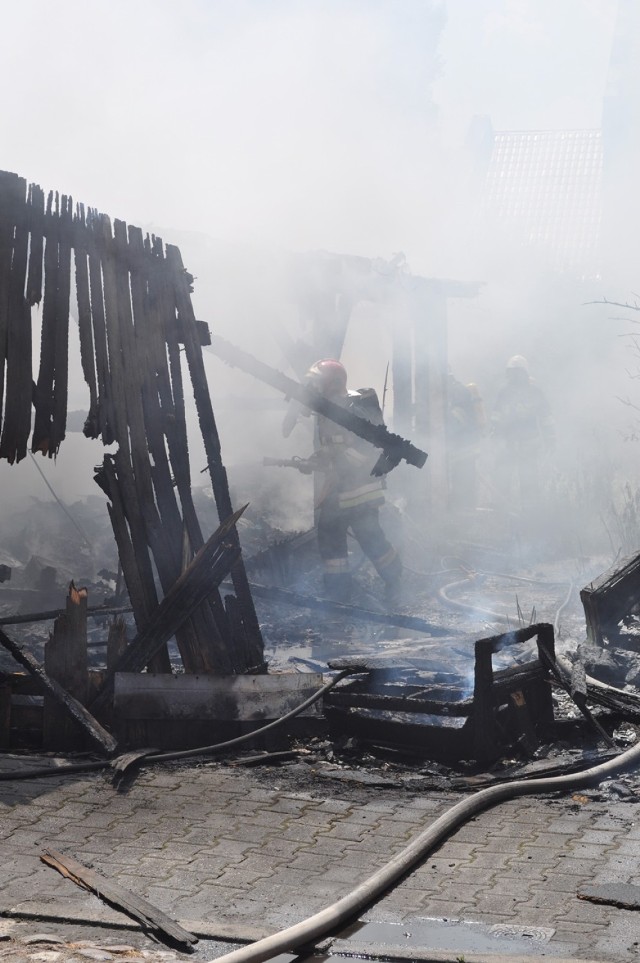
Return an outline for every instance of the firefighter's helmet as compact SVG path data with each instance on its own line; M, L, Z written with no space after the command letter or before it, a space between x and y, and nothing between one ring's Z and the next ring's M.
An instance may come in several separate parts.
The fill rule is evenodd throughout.
M327 397L345 395L347 388L347 373L340 361L332 359L323 359L314 363L309 369L306 376L307 383L319 392Z
M507 369L522 369L528 373L528 362L523 356L519 355L514 355L508 360L506 365Z

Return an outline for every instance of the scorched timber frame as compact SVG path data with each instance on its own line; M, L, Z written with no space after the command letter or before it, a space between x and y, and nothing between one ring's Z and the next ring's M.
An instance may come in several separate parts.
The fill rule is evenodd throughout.
M193 277L184 269L179 249L116 218L112 226L109 217L50 191L46 200L42 189L13 173L0 172L0 457L12 464L25 458L28 450L55 458L66 434L71 284L75 278L82 372L89 391L89 411L83 434L118 446L114 454L106 453L95 479L109 499L108 509L138 631L142 634L160 605L153 567L165 598L205 542L192 500L181 353L186 359L219 518L232 522L224 537L236 551L231 572L235 594L222 599L216 584L190 617L177 626L175 635L185 670L225 675L264 670L263 643L240 551L221 448L204 369L202 345L208 343L208 327L195 319L191 298ZM32 307L42 302L42 328L37 381L32 378ZM149 663L157 671L170 670L166 645Z

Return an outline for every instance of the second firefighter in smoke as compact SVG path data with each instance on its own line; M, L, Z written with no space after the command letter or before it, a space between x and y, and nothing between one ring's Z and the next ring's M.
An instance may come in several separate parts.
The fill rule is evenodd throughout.
M311 458L297 466L304 470L317 472L315 515L319 553L323 563L324 590L327 597L335 601L349 602L352 592L352 575L350 570L348 548L348 532L352 533L364 553L370 560L384 583L385 599L388 606L397 605L400 599L402 565L398 553L387 537L380 523L379 510L384 503L385 479L371 474L379 455L370 444L323 415L316 415L315 450ZM323 359L313 364L306 374L307 385L329 400L374 424L383 424L383 417L377 394L373 388L350 390L347 386L347 372L339 360ZM282 428L288 435L294 425L288 418Z

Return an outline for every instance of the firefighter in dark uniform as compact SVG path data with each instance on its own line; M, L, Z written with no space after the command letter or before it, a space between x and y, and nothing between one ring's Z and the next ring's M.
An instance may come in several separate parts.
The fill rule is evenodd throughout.
M351 575L349 567L347 536L349 529L384 582L386 603L390 606L399 603L402 567L398 554L386 536L379 521L379 510L384 501L385 478L371 476L371 470L377 459L377 453L369 443L323 416L318 414L316 424L316 449L312 460L316 471L322 474L322 483L317 486L316 505L316 521L319 552L323 562L325 593L330 599L347 602L351 593ZM330 400L374 424L383 424L383 416L375 389L347 390L347 372L341 362L331 359L323 359L312 365L307 374L307 383Z
M515 355L508 360L506 367L506 382L497 395L490 421L491 435L496 446L495 483L505 500L519 510L530 508L539 503L541 492L540 470L545 455L552 451L555 443L555 422L546 397L530 376L526 359L520 355Z

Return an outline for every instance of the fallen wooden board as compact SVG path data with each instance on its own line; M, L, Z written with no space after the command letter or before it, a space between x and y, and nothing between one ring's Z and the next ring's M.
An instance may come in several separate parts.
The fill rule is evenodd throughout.
M609 905L627 909L640 909L640 886L624 883L613 883L615 884L589 885L581 887L577 893L578 898L587 901Z
M97 872L84 866L72 857L66 856L54 850L45 850L41 856L41 860L81 887L94 893L112 906L124 912L178 947L188 952L193 951L193 946L197 941L197 937L184 929L160 910L144 899L113 883Z
M30 653L24 651L0 629L0 644L11 653L15 660L40 682L42 686L66 711L73 720L81 726L95 745L102 751L110 755L114 753L117 747L117 743L114 737L103 728L100 724L82 704L67 692L56 680L49 677L42 667Z
M285 673L261 675L215 676L124 673L115 674L114 713L119 720L191 720L252 721L277 719L315 693L323 684L322 674L318 673ZM300 715L317 716L320 711L316 703Z

